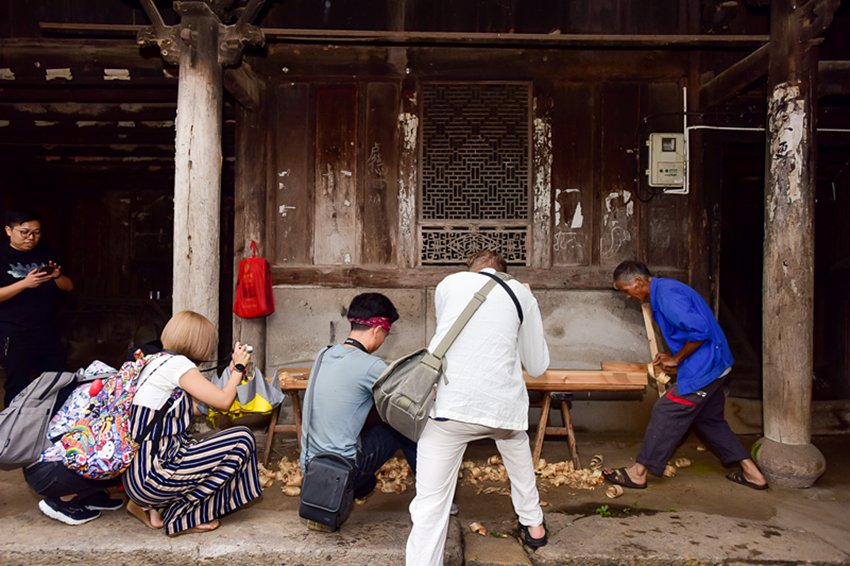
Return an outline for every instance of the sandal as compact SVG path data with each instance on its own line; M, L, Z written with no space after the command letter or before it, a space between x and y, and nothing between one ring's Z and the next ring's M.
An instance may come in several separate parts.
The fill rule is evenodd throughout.
M198 525L170 535L172 537L178 536L186 534L197 533L205 533L213 531L220 527L221 523L220 519L213 519L212 521Z
M126 508L128 513L139 520L147 527L154 530L162 528L162 524L158 527L153 524L150 517L150 510L145 509L131 500L127 504Z
M548 543L548 528L544 519L542 524L544 531L544 535L539 538L532 537L529 532L529 527L517 522L521 536L523 544L535 550L536 550L544 546Z
M739 470L726 475L726 479L745 486L755 490L764 490L768 489L769 485L767 483L763 484L757 484L746 479L742 470Z
M628 474L626 467L622 467L608 471L603 471L602 474L603 478L610 483L632 489L646 489L646 483L640 484L633 481Z

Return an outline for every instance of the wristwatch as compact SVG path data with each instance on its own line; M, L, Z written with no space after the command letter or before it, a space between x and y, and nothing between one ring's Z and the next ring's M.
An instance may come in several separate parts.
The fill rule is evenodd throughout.
M241 373L244 373L246 368L244 364L238 363L234 365L234 371Z

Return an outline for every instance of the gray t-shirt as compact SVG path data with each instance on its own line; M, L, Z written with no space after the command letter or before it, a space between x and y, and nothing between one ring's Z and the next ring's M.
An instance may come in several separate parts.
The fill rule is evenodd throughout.
M305 410L303 416L301 463L303 468L306 456L312 457L321 452L332 452L355 461L359 436L373 403L372 386L387 365L382 359L357 349L335 345L324 354L317 377L315 364L304 396ZM306 401L313 394L313 406L311 411ZM309 447L305 444L309 426Z

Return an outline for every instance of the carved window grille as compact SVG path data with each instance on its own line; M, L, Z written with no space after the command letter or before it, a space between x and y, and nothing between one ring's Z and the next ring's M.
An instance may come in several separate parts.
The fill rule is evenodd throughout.
M419 212L420 259L422 265L460 264L470 254L481 249L498 248L511 265L526 265L528 257L530 206L530 86L526 83L427 83L422 86L423 116L422 125L421 196Z

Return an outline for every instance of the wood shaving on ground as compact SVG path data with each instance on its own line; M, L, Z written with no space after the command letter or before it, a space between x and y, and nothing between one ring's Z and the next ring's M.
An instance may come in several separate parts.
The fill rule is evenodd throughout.
M541 490L565 485L573 489L593 490L604 482L600 468L593 470L584 468L576 470L570 461L547 463L544 459L540 459L535 469L538 480L538 485ZM499 456L492 456L483 462L467 460L462 462L458 480L463 485L478 486L483 483L508 483L508 478L506 470ZM480 486L477 494L487 494L510 495L509 487Z
M282 483L282 491L286 496L293 497L300 495L302 479L303 479L299 461L284 457L278 462L276 471L265 468L261 463L259 466L259 472L261 485L264 489L269 487L276 481Z
M376 489L383 493L391 493L400 494L405 492L413 483L413 474L406 460L398 458L390 458L376 473L377 484Z
M468 525L468 528L473 532L477 534L485 537L488 533L487 529L479 522L473 522Z
M303 478L299 461L284 457L278 462L276 471L267 469L260 464L259 467L261 484L264 489L271 486L275 481L281 482L284 495L292 497L299 496ZM392 458L386 462L384 466L376 472L377 485L376 489L383 493L404 493L413 483L413 475L406 461L398 458Z

